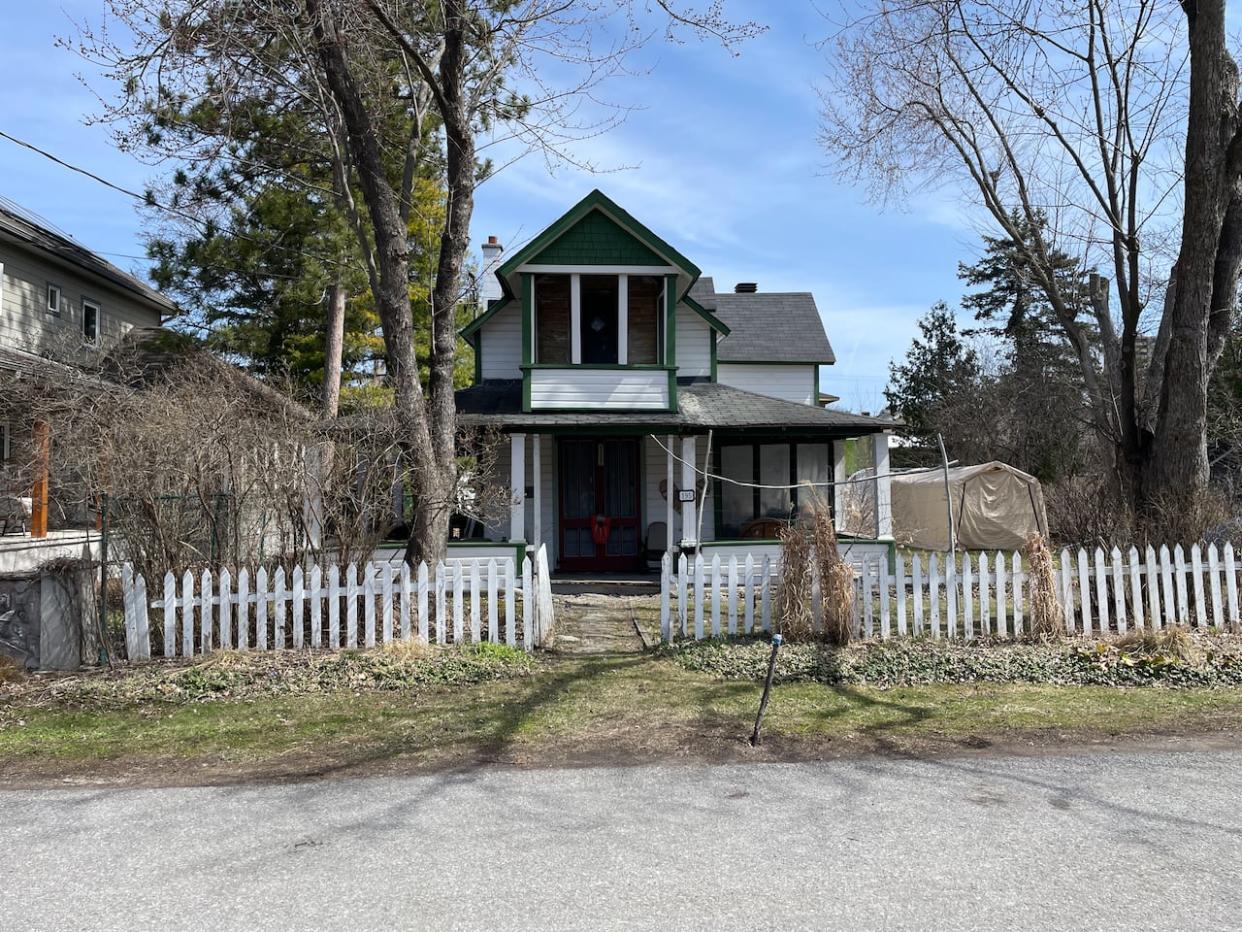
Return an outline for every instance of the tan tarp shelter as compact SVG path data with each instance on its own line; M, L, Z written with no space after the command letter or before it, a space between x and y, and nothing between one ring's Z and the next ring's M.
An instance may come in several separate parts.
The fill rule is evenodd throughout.
M948 469L949 492L952 497L958 547L968 549L1015 549L1023 545L1031 533L1047 534L1047 521L1041 484L1034 477L999 461ZM946 551L950 547L944 470L936 469L891 475L891 494L894 537L899 545L928 550ZM844 488L845 520L843 530L856 532L873 525L874 508L869 483L852 482Z

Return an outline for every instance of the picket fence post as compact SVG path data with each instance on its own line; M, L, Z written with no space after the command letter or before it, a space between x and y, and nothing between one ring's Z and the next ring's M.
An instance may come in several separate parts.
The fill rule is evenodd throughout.
M328 648L337 649L340 645L340 576L338 567L334 564L329 570L328 608L329 622L329 629Z
M770 555L765 555L762 567L761 594L761 618L762 628L765 633L772 631L771 606L771 587L772 563Z
M979 555L979 581L980 605L980 615L979 619L981 636L988 637L991 632L990 620L991 616L991 583L989 571L989 563L987 553L982 551Z
M907 634L906 591L906 574L904 557L899 551L896 555L895 565L896 575L894 587L896 600L896 614L898 634L903 636Z
M1239 624L1239 606L1234 549L1231 542L1226 542L1224 549L1224 558L1228 604L1228 613L1230 629L1236 632Z
M381 591L381 616L380 620L382 643L386 645L393 641L394 633L394 605L393 566L387 561L382 564Z
M213 577L210 569L204 569L201 574L199 608L201 629L200 634L200 650L203 655L209 654L213 648Z
M417 571L417 604L419 640L425 644L430 643L429 608L430 595L429 586L429 564L425 561L420 561Z
M356 565L351 562L346 568L346 646L350 649L356 649L358 645L358 608L357 603L359 591Z
M273 648L278 650L285 649L285 633L286 611L285 601L286 593L285 572L283 567L278 567L274 577L274 629Z
M1099 627L1102 634L1106 634L1111 630L1107 578L1105 570L1104 552L1102 547L1096 546L1094 553L1094 563L1096 587L1096 595L1099 619Z
M1115 615L1118 633L1125 634L1127 627L1126 599L1124 589L1124 577L1122 569L1122 557L1119 547L1113 546L1111 553L1111 560L1114 597Z
M962 589L963 609L963 622L964 636L966 640L973 640L975 635L974 624L974 602L972 572L972 560L968 552L963 555Z
M715 554L712 559L711 568L712 579L711 584L712 630L712 637L719 639L721 632L721 564L719 554Z
M661 558L660 614L661 632L661 637L664 643L671 643L671 615L670 600L671 578L671 555L666 551Z
M363 606L364 624L364 645L368 648L374 647L376 643L376 568L372 562L368 561L363 570L363 583L362 590L364 602Z
M912 564L913 586L913 604L914 632L916 636L921 636L924 631L923 580L922 565L920 555L916 553L913 557Z
M695 615L695 640L701 640L704 636L704 562L701 554L697 554L694 563L695 568L694 585Z
M304 573L303 568L299 565L294 568L292 576L292 645L295 650L301 650L304 645L304 635L303 628L305 607L304 603L305 595Z
M752 634L754 629L754 583L755 563L752 554L748 553L744 566L745 579L744 584L744 630L747 635Z
M256 619L255 642L255 648L259 650L266 650L268 646L267 624L268 604L268 575L265 567L260 567L255 576Z
M237 646L239 650L247 650L249 646L249 624L250 584L248 568L242 567L239 571L238 578L236 623L237 627Z
M311 635L310 646L316 650L322 646L322 571L320 565L316 564L311 568L310 579L310 631Z

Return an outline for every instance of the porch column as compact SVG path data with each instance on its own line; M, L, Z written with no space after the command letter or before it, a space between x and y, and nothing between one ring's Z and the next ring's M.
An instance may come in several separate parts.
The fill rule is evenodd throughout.
M512 433L511 438L511 454L510 458L511 474L511 498L509 540L514 541L525 541L525 433Z
M697 438L692 435L682 436L682 490L697 490L697 474L695 470ZM698 547L696 504L695 498L682 503L682 534L681 545L683 549L692 549Z
M32 432L34 477L32 487L32 506L30 536L35 539L47 538L48 528L48 490L50 459L51 428L47 421L35 420Z
M845 525L843 503L847 488L843 484L847 478L846 459L846 439L839 439L832 442L833 469L833 508L835 529L839 532L843 530Z
M875 475L874 498L875 503L876 535L877 539L890 539L893 535L891 499L891 485L889 459L889 433L873 434Z
M542 470L541 457L542 435L535 433L532 437L532 470L533 492L533 508L532 521L533 527L532 542L536 550L543 543L541 514L542 492Z
M676 493L675 476L675 438L672 434L665 437L666 456L666 550L671 553L675 550L676 541L675 532L675 519L676 515L675 506Z

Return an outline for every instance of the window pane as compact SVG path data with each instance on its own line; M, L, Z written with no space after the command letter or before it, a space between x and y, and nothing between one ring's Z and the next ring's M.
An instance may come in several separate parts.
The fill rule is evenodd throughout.
M721 482L721 508L722 526L718 533L725 537L736 537L740 535L742 527L755 517L753 489L748 486L739 486L729 482ZM753 483L753 445L732 445L721 447L721 473L724 477L746 483Z
M830 479L830 461L827 443L797 444L796 455L797 479L799 483L796 495L800 513L806 513L815 498L826 505L831 499L831 490L826 484ZM813 484L813 489L809 490L801 485L804 482Z
M628 348L628 363L639 365L659 364L660 326L659 311L663 280L655 276L628 276L628 326L627 330Z
M535 359L536 363L568 364L570 360L570 278L566 275L537 275L535 279L535 314L536 348Z
M788 486L790 479L790 446L786 444L766 444L760 446L760 459L759 483L763 485L777 485ZM784 519L790 518L792 504L790 492L786 489L760 489L760 516Z
M614 275L582 275L580 279L581 315L581 361L586 364L616 364L618 360L619 332L618 327L618 278Z
M98 335L98 319L99 311L98 306L85 302L83 304L83 333L85 338L89 341L95 341Z

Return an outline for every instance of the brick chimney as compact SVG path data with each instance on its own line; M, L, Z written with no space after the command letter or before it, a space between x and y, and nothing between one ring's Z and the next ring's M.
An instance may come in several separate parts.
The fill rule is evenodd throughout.
M495 273L502 260L503 248L496 235L488 236L486 243L481 246L483 264L480 275L479 288L479 296L482 310L486 310L489 301L499 299L502 295L501 287Z
M740 294L752 294L757 292L757 283L753 282L740 282L735 285L735 293Z

